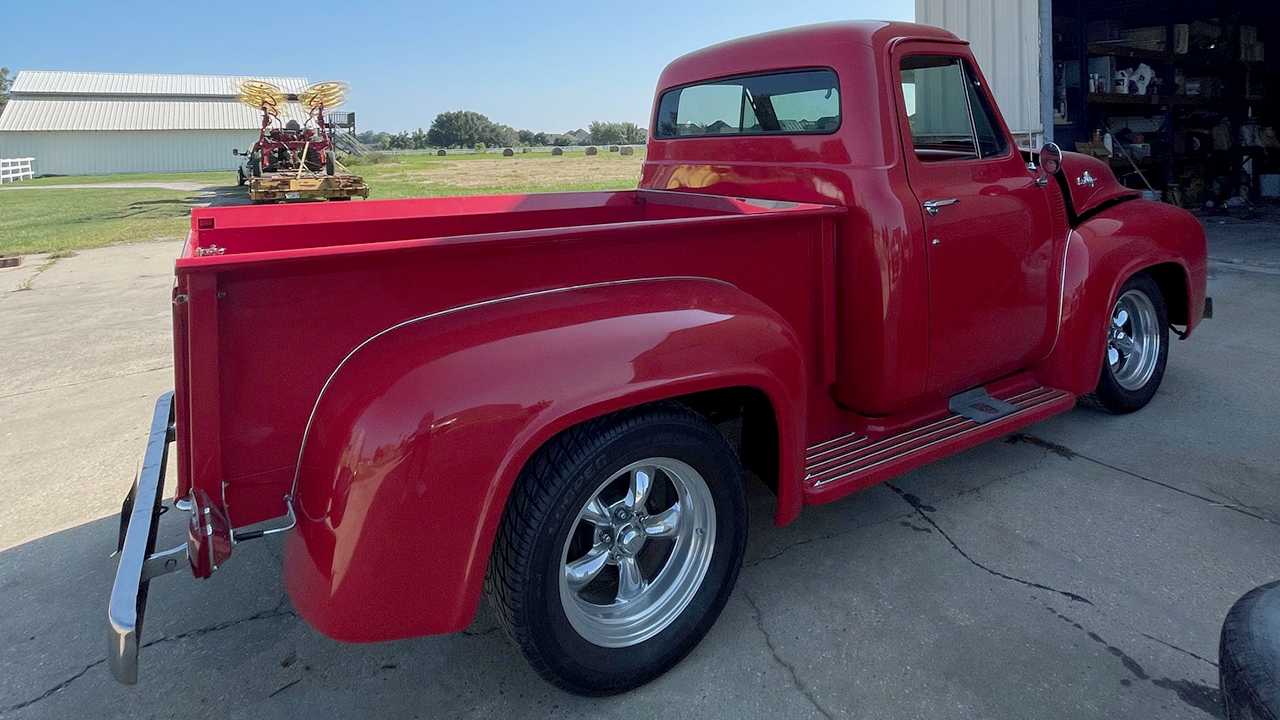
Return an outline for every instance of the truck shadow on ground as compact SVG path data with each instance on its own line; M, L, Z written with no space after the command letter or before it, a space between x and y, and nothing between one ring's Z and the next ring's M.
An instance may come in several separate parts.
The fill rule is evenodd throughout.
M1069 675L1072 666L1088 666L1075 681L1091 683L1096 716L1123 716L1131 708L1120 693L1144 692L1151 708L1182 698L1182 711L1216 712L1216 690L1203 682L1154 677L1101 628L1093 603L1073 601L1058 589L995 571L973 549L958 546L935 518L942 504L1002 482L1029 482L1050 463L1069 461L1045 448L1023 442L989 444L947 461L960 466L936 479L916 474L810 510L788 527L772 526L773 497L759 482L751 482L751 539L738 587L711 634L682 664L652 684L622 696L595 700L569 695L543 682L505 638L484 601L473 625L459 634L366 645L346 645L320 636L296 615L283 589L280 571L283 542L277 537L243 544L211 581L173 574L153 581L144 629L139 686L116 686L105 665L105 609L113 574L117 518L107 517L0 552L0 639L5 655L0 715L70 718L104 706L119 716L178 716L195 703L213 716L253 718L368 715L443 717L630 716L680 700L693 715L832 717L879 705L891 714L919 712L930 706L927 697L949 698L978 714L1005 714L992 706L1010 686L1030 686L1039 674ZM162 518L162 548L183 538L185 516L171 511ZM1069 713L1056 697L1021 717L1059 717ZM969 628L950 629L957 612L969 616ZM925 666L909 679L900 669ZM880 678L867 686L856 678Z

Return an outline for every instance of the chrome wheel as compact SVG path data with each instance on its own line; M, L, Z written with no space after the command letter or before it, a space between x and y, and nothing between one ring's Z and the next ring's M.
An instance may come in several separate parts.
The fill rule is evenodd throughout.
M1129 290L1120 297L1115 306L1108 331L1107 358L1113 378L1124 390L1135 391L1142 389L1152 377L1159 361L1162 332L1155 307L1149 297L1139 290Z
M598 486L576 517L561 554L559 582L561 604L571 625L586 640L601 647L618 648L638 644L655 636L672 623L694 598L710 566L716 537L715 503L705 479L689 465L673 458L654 457L627 465Z

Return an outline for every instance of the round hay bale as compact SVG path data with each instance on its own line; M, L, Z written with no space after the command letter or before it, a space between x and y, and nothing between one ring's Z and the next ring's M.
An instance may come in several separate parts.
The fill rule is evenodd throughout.
M563 148L558 146L552 148L551 153L554 156L559 156L563 155Z
M619 150L619 146L615 145L611 145L610 147L609 145L609 152L618 152Z
M624 156L629 156L634 155L634 148L629 146L623 146L620 150L620 154Z
M526 147L521 150L522 154L528 154L532 152L530 147Z
M588 146L585 150L585 154L588 156L595 156L598 152L597 148L593 146Z
M445 149L439 149L436 154L442 157L447 155L447 153Z
M508 147L504 149L502 153L504 157L513 157L514 153L513 149Z

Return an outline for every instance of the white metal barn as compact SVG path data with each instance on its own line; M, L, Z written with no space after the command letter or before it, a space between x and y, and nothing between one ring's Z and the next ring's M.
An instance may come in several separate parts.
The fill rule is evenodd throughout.
M1006 122L1019 144L1037 147L1046 139L1052 139L1052 108L1048 95L1042 100L1042 93L1052 88L1052 60L1045 50L1048 46L1041 38L1051 34L1051 0L915 0L915 20L919 23L946 28L968 42ZM1042 74L1050 78L1049 87L1042 87Z
M37 175L63 175L232 170L243 160L231 154L233 149L246 150L256 141L261 123L261 113L235 99L242 79L267 80L291 95L301 92L308 82L301 78L170 75L21 71L13 81L10 99L0 117L0 157L34 157ZM283 119L306 119L299 103L288 102L282 110Z

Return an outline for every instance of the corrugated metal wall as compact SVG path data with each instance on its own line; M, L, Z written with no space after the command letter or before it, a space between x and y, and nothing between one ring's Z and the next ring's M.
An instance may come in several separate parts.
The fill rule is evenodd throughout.
M35 173L65 175L234 170L243 160L231 154L232 149L247 150L257 140L258 131L202 130L198 131L126 131L10 132L0 133L0 157L35 157Z
M1006 121L1022 145L1028 132L1041 134L1040 27L1039 0L915 0L915 22L946 28L968 41Z

